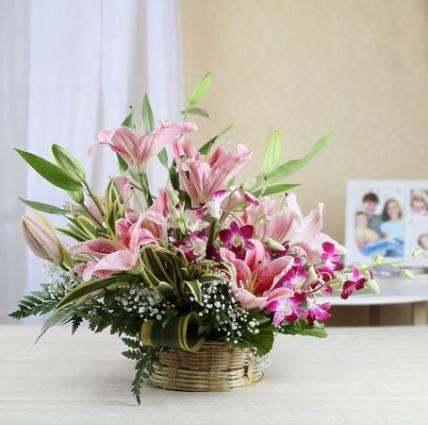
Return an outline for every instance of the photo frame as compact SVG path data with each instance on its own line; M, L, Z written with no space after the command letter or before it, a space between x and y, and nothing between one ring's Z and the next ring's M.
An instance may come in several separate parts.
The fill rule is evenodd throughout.
M347 185L345 243L347 250L346 258L348 262L361 261L367 261L375 255L382 255L392 261L398 260L403 261L403 267L428 268L428 180L348 180ZM422 254L416 257L411 256L415 250L421 250Z

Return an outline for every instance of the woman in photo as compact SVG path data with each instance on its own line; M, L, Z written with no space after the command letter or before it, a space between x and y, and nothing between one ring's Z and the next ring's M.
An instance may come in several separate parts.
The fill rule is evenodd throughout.
M403 257L404 233L404 226L402 209L398 201L392 198L385 202L382 214L382 219L381 230L382 234L385 239L393 241L396 246L392 246L386 251L385 256L396 257Z

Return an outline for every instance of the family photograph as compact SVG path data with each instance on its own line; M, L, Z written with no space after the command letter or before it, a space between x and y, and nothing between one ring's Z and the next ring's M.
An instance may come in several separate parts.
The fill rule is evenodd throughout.
M404 239L405 235L404 214L402 203L397 198L389 197L382 202L379 195L373 191L364 194L361 200L360 209L355 212L355 241L358 248L363 256L367 256L382 255L386 257L403 257L404 253Z

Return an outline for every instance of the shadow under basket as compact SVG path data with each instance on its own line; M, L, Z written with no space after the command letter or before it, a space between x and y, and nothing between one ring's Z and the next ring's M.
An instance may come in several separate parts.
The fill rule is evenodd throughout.
M158 361L154 364L154 368L149 378L148 382L153 385L164 389L195 392L200 391L227 391L253 384L262 378L266 359L257 357L247 350L232 347L224 343L212 342L205 342L197 352L188 352L177 349L170 349L160 352Z

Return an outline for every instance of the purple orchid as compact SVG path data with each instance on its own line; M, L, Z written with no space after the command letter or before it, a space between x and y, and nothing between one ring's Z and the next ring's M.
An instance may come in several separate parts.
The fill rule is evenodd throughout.
M341 260L341 254L337 252L336 248L334 244L330 242L325 242L321 245L323 250L320 256L322 261L323 261L323 265L318 270L329 273L334 275L334 271L341 270L343 269L343 265L340 260Z
M327 320L331 318L331 314L327 312L331 307L331 303L327 302L320 305L313 304L307 311L307 319L309 326L313 326L315 321L323 321Z
M241 253L243 248L253 248L254 245L251 239L254 233L254 228L250 225L246 225L240 226L236 221L232 221L230 225L229 229L225 229L221 230L218 234L225 247L230 250L237 254Z
M269 312L274 313L272 321L273 325L277 327L281 325L283 321L293 322L306 316L306 311L302 306L306 301L307 297L305 293L300 293L296 292L292 297L281 297L274 300L267 304L265 310Z
M352 268L352 273L351 278L350 278L344 282L342 289L341 297L342 299L346 299L354 292L362 289L367 281L367 279L361 274L360 270L356 267Z
M305 267L299 264L300 265L295 266L286 272L281 278L278 283L283 287L291 289L295 291L300 291L304 289L307 283L308 278L309 274Z
M197 261L205 257L206 252L207 248L207 237L201 236L196 233L191 233L187 239L177 242L175 245L182 249L186 257L190 261Z

